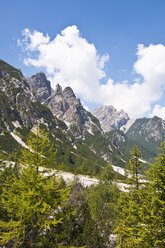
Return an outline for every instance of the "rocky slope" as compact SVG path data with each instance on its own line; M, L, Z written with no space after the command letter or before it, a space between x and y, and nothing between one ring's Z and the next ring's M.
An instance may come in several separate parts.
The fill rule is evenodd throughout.
M0 61L0 145L2 149L10 152L13 151L14 145L16 146L16 141L14 141L11 135L14 132L18 132L24 137L34 126L39 125L44 125L50 130L54 129L55 131L60 125L62 129L65 125L60 122L51 112L46 106L40 104L35 95L32 91L27 81L20 71L1 60Z
M35 94L37 99L38 100L42 103L43 102L51 95L52 90L50 85L50 81L48 80L47 79L44 73L40 72L41 73L37 73L37 74L32 76L32 77L27 79L27 81L31 89Z
M1 60L0 61L0 142L0 153L7 158L9 155L15 156L15 155L23 144L25 145L26 137L35 126L46 129L49 133L52 141L57 149L56 160L52 166L56 168L59 166L68 171L79 173L83 173L92 175L96 175L106 163L106 161L117 161L118 157L113 155L113 149L115 149L102 133L99 122L92 114L83 109L79 99L76 98L70 87L63 90L58 85L56 91L49 97L49 84L41 73L32 77L34 85L35 79L37 82L37 87L32 87L32 79L30 84L20 71ZM47 91L47 105L52 104L52 111L45 105L40 103L38 99L44 100L43 99L44 94L40 94L39 85L45 85L45 90L41 91L43 92ZM70 130L67 126L62 120L64 120L70 127ZM72 123L70 125L66 122ZM58 119L59 116L61 120Z
M127 133L126 131L127 136L137 138L142 139L146 142L160 142L165 139L165 120L155 116L156 117L150 118L140 118L136 120L133 124L128 130Z
M156 117L150 118L141 118L134 120L129 118L127 114L122 110L118 111L112 106L103 106L94 110L93 113L99 120L102 128L105 132L108 138L111 142L124 156L123 157L126 161L129 156L129 152L135 144L136 144L141 151L143 157L148 161L152 161L154 157L158 155L158 146L160 148L161 140L165 140L165 121L160 118Z
M0 61L0 97L1 105L0 103L1 126L5 126L7 130L13 130L15 127L14 123L17 123L17 125L22 125L32 127L36 121L37 122L40 118L40 116L37 116L35 109L34 103L36 99L29 86L27 82L20 71L10 66L6 63L2 61ZM29 115L31 115L31 118L29 118Z
M153 161L153 158L156 157L159 151L158 147L160 147L161 141L165 141L165 121L160 118L155 116L156 117L150 118L140 118L135 120L125 133L123 131L119 130L114 130L108 133L107 134L114 146L118 147L119 150L123 153L124 153L127 158L129 157L129 152L135 144L137 145L140 150L142 154L143 158L149 161Z
M129 157L129 152L136 143L142 152L143 158L151 161L158 151L156 149L160 144L161 138L165 138L165 122L161 119L157 117L148 119L142 118L135 121L129 119L128 115L123 111L118 111L111 106L101 107L93 113L101 120L102 128L107 132L103 132L98 119L89 112L84 109L79 99L77 99L73 91L69 86L63 89L58 84L55 91L51 90L50 82L48 81L43 73L39 73L33 76L28 80L22 75L21 71L0 60L0 151L4 154L11 154L16 152L22 144L21 139L24 143L30 130L37 125L47 130L57 150L56 160L56 164L63 165L66 170L93 175L97 174L106 163L109 162L117 166L124 166ZM119 130L123 128L124 132Z
M53 114L53 115L57 117L65 123L74 135L76 137L83 137L86 131L92 134L99 131L101 133L102 131L99 123L97 119L84 109L80 101L80 99L77 99L73 91L70 87L66 87L66 88L62 90L62 87L58 84L57 83L56 89L51 95L51 91L50 82L48 81L43 73L40 73L33 76L33 77L28 80L28 82L31 88L35 94L38 100L49 108Z
M129 116L123 110L119 111L118 111L112 106L102 106L100 107L95 109L92 113L100 122L102 128L104 132L108 132L114 130L119 129L127 123L129 119Z

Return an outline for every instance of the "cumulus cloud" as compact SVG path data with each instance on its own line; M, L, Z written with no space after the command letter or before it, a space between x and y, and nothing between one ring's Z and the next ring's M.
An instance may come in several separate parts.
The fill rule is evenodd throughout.
M76 26L71 26L66 28L51 41L47 34L44 38L43 34L36 31L30 32L27 28L23 33L23 37L22 43L24 46L26 51L34 51L39 53L36 59L34 58L33 53L24 60L25 65L32 65L38 67L43 67L45 68L52 83L52 87L54 88L57 82L64 87L70 85L76 93L81 97L87 101L96 99L93 96L93 90L95 87L99 88L99 80L105 76L103 69L105 63L108 59L108 55L99 56L94 45L89 43L86 39L82 38L79 31Z
M165 120L165 106L162 107L162 106L156 104L151 115L151 117L156 116L160 117Z
M70 26L61 31L61 34L57 34L55 38L51 40L49 36L37 31L30 32L30 29L25 29L22 34L23 38L19 42L24 48L26 57L24 63L29 66L41 67L45 68L49 79L52 83L53 89L58 82L62 87L71 86L74 91L81 99L84 103L96 103L104 105L112 105L118 109L123 109L132 117L140 117L152 112L151 105L162 97L165 84L165 46L160 44L156 45L150 45L146 47L143 45L138 45L137 54L137 60L133 66L134 70L137 74L134 82L130 83L127 81L116 83L111 78L107 79L107 84L100 84L102 78L106 77L104 70L105 63L109 60L109 55L107 54L100 55L93 44L89 43L86 39L82 37L76 25ZM161 114L161 107L155 110Z
M41 32L35 30L32 34L28 28L27 30L27 28L22 31L22 36L25 37L21 40L23 41L19 40L18 41L18 45L23 47L24 48L28 51L28 50L32 51L39 50L41 45L48 44L48 43L50 39L50 36L49 38L48 33L45 37Z

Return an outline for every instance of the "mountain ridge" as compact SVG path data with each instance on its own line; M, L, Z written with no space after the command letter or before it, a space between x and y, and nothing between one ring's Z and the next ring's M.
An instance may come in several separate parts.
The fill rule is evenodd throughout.
M0 114L1 118L0 123L0 150L4 157L16 154L21 147L21 145L16 138L16 136L21 138L24 143L27 136L32 129L37 126L48 131L52 141L54 143L57 150L56 156L56 160L52 166L56 169L56 166L63 166L66 171L71 171L77 173L84 172L82 173L94 175L98 173L107 163L99 154L100 153L104 154L106 150L105 145L101 152L97 145L96 137L92 133L88 133L86 126L81 134L79 130L75 132L74 129L69 129L66 124L55 115L51 111L45 104L41 104L38 100L36 92L30 86L25 78L20 71L1 60L0 63ZM90 116L87 118L92 121L92 126L88 126L93 128L92 132L96 130L95 135L99 134L99 139L105 139L101 136L98 124L98 120L88 112L85 112L86 116ZM70 88L70 93L73 97L75 102L79 105L81 101L74 97L73 93ZM91 150L91 143L87 142L86 137L89 136L93 147ZM112 153L107 155L112 161ZM65 96L68 91L68 89L64 91ZM79 131L79 136L72 134L77 134Z
M58 84L56 90L52 90L50 82L42 72L38 73L27 79L22 75L21 71L9 65L0 59L0 101L1 105L0 110L0 139L1 151L10 153L20 146L10 133L18 134L24 142L30 130L37 125L48 130L53 141L55 141L57 150L57 163L62 164L63 162L65 169L77 172L84 172L91 175L96 174L105 166L107 162L119 166L124 167L129 158L129 152L136 143L141 148L145 159L152 160L155 155L155 150L161 141L160 134L165 134L164 123L160 118L143 119L131 120L127 114L123 111L118 111L112 106L106 107L112 114L113 118L107 123L112 125L109 132L102 130L99 120L94 115L83 108L80 99L77 99L72 89L69 86L64 89Z
M126 125L126 124L130 119L127 113L123 110L121 110L119 111L112 106L107 106L107 105L105 106L101 106L97 108L92 112L95 117L99 119L101 126L104 132L108 132L116 129L120 129L122 126Z

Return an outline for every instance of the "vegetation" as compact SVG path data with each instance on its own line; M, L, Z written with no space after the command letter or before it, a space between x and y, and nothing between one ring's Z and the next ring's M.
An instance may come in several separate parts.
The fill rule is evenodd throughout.
M20 82L22 78L22 74L21 71L13 67L2 60L0 58L0 69L1 69L7 72L10 76L19 80Z
M3 147L3 151L4 150L8 153L12 153L14 151L18 149L20 149L21 145L20 147L19 145L16 141L8 132L4 132L1 136L0 134L0 151Z
M141 155L136 145L131 153L132 157L129 162L128 165L128 171L126 171L127 175L126 181L125 181L127 185L129 185L127 189L128 193L126 194L123 192L120 193L120 197L118 201L119 214L118 216L117 227L115 230L115 232L117 236L117 242L118 246L116 247L140 247L141 239L141 225L142 225L140 212L141 210L141 206L143 203L143 198L141 183L142 178L140 178L141 163L140 159Z
M159 248L164 247L165 243L165 200L164 196L165 192L165 150L164 143L162 143L161 151L157 158L155 163L151 167L148 173L149 177L148 176L149 181L144 180L144 178L140 178L139 170L141 169L140 153L135 145L133 152L131 152L132 158L129 163L129 177L126 182L129 183L128 191L127 193L121 192L118 202L118 211L117 226L114 231L117 236L117 247L131 248L136 247L141 248L145 247L148 248L152 247Z
M15 154L15 163L6 163L1 161L0 176L0 245L5 248L25 248L33 247L38 248L44 247L49 248L68 247L105 248L111 247L136 248L160 248L164 247L165 241L165 150L165 144L162 143L160 152L155 162L151 167L147 174L147 178L141 175L141 171L142 165L140 152L136 145L131 152L131 158L129 162L123 182L126 183L125 191L120 191L117 185L118 179L110 165L105 166L99 176L99 183L88 188L84 188L78 181L73 182L71 186L65 184L64 180L49 172L48 168L55 162L57 152L49 133L36 129L35 133L30 132L27 141L28 149L22 148L21 153ZM88 164L85 160L80 167L81 171L88 171ZM69 156L70 151L66 151L65 155ZM69 161L73 163L71 156Z
M70 187L66 187L64 181L54 176L44 176L45 171L40 168L50 164L54 158L53 146L51 146L47 135L37 130L36 134L31 133L27 141L30 150L23 149L20 157L18 161L20 167L18 171L13 170L11 175L7 177L5 183L3 180L3 186L1 192L1 198L0 203L2 211L7 214L2 215L0 223L0 244L12 247L58 247L58 241L57 243L58 236L52 231L63 219L67 217L62 210L69 195ZM1 179L4 172L2 170ZM6 169L4 173L8 173ZM53 237L53 244L52 240Z

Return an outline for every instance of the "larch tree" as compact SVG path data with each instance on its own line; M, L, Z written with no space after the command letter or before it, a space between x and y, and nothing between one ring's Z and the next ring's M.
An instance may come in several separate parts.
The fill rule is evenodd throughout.
M151 168L148 173L149 179L147 190L148 191L147 198L147 208L144 210L146 211L144 221L145 221L146 231L146 235L148 239L148 243L152 246L151 247L161 248L165 247L165 144L163 141L161 144L160 152L157 157L155 163L151 165Z
M62 247L62 245L58 243L58 236L53 231L63 219L67 217L62 210L65 205L69 195L70 187L66 187L62 179L59 178L54 175L50 175L43 167L49 167L54 159L55 152L54 147L51 143L48 137L48 133L46 133L37 129L35 133L31 132L27 140L28 149L23 147L21 155L19 158L20 169L17 175L13 173L13 176L6 179L5 185L2 190L0 205L2 209L7 213L7 218L1 218L0 223L0 244L4 247L52 247Z
M117 226L115 230L116 235L117 239L117 248L125 248L144 247L142 243L141 234L141 229L143 224L141 218L141 209L144 200L143 193L142 181L144 178L140 176L141 167L142 165L140 152L137 147L138 146L134 146L134 148L131 152L132 157L129 162L126 172L127 180L126 178L126 183L129 186L125 188L127 192L121 192L118 204L118 215Z

